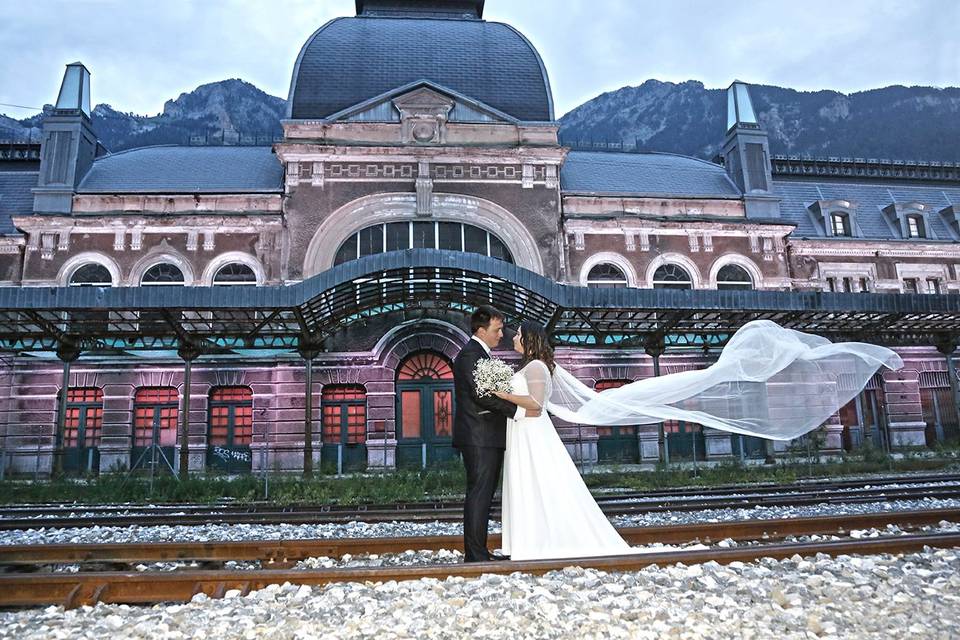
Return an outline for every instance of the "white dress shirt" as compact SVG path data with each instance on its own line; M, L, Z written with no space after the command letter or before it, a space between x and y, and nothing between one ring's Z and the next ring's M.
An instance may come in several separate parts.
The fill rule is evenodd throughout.
M489 346L475 335L470 338L476 341L481 345L488 356L492 356L491 349ZM525 417L525 410L523 407L517 406L517 410L513 419L515 420L519 420Z

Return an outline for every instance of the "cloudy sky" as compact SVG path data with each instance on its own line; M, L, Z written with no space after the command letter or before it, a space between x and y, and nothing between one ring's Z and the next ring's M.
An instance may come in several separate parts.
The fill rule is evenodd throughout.
M670 81L700 80L710 87L724 87L734 78L807 90L826 88L849 92L898 84L960 87L960 0L622 0L486 0L485 19L507 22L521 30L542 53L551 80L558 116L600 93L653 78ZM332 17L354 15L354 0L32 0L0 0L0 112L20 119L36 112L6 105L38 107L55 99L65 63L81 59L92 72L93 103L109 103L116 109L151 115L161 111L164 101L205 83L237 76L272 94L286 98L292 67L301 46L314 30Z

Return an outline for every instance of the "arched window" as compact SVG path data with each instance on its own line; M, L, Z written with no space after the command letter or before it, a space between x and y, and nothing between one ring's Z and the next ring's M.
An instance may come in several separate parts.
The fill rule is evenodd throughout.
M656 289L693 289L693 283L689 273L677 264L668 263L661 266L655 271L653 279L653 287Z
M229 263L220 268L215 275L213 279L213 286L257 285L257 278L252 268L245 264L241 263Z
M925 227L922 215L914 215L916 214L906 216L908 234L908 238L926 238Z
M413 355L403 362L397 373L398 380L408 381L428 379L439 380L453 380L452 368L448 361L439 355L431 352L422 352Z
M852 235L851 232L850 218L849 214L841 212L835 212L830 215L832 235L848 237Z
M513 263L513 258L505 244L493 234L473 225L455 222L433 221L410 221L379 224L364 229L348 238L339 248L334 261L335 265L368 256L386 252L418 248L424 248L460 251L484 255Z
M622 270L617 266L611 263L601 263L592 267L587 276L587 286L597 288L620 288L628 286L628 281Z
M98 263L89 263L83 265L74 271L70 278L69 286L74 287L108 287L112 286L112 278L108 269L104 266Z
M722 267L719 271L717 277L717 289L722 290L748 290L753 289L753 283L749 274L743 267L733 264L729 264Z
M160 263L149 268L144 274L141 280L141 286L172 285L184 284L184 277L182 271L175 265L168 263Z

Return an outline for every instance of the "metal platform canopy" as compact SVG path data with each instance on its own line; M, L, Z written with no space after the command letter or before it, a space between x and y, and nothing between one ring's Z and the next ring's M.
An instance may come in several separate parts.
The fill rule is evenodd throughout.
M180 442L187 430L191 362L200 355L233 354L250 355L267 350L297 351L306 362L308 399L312 390L312 363L329 337L348 325L393 312L418 315L450 310L468 314L479 304L492 304L506 314L508 326L526 318L544 323L556 345L611 348L639 348L654 357L655 372L665 349L721 347L737 329L749 320L766 318L788 327L838 340L868 341L889 345L930 345L944 353L952 370L952 353L960 337L960 296L846 293L637 289L599 289L561 285L535 273L500 260L462 252L416 249L369 256L339 266L291 286L247 287L0 288L0 350L17 353L55 352L64 364L64 380L68 380L70 363L81 355L111 355L176 351L186 363ZM305 418L304 472L312 471L312 415ZM59 424L62 431L67 386L62 383ZM181 446L181 476L187 473L187 448Z
M263 349L322 349L323 340L349 324L394 311L456 310L468 313L478 304L493 304L507 315L508 325L525 318L543 322L557 345L596 347L721 346L735 330L751 319L766 318L788 327L836 339L880 342L887 345L944 345L960 339L960 296L947 295L640 289L602 289L567 286L500 260L463 252L417 249L370 256L338 266L306 281L288 286L248 287L0 288L0 350L17 353L66 350L105 355L157 350L191 350L198 354L241 353Z

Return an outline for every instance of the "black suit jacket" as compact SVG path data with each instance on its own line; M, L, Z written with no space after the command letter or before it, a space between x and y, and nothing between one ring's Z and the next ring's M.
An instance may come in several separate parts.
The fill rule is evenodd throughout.
M505 448L506 432L506 418L516 415L517 405L491 395L481 397L477 395L474 373L478 360L490 358L482 347L476 340L470 339L454 360L455 408L453 431L453 446L458 448L471 446L480 447Z

